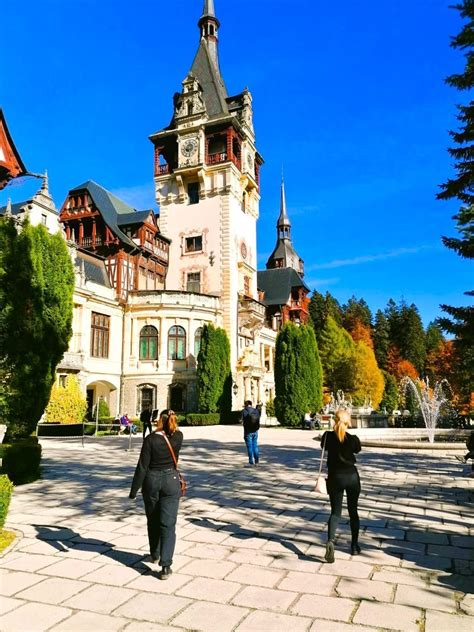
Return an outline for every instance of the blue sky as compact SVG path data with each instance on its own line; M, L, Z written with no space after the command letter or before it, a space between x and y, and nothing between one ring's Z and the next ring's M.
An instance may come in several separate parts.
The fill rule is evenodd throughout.
M220 22L220 65L230 95L248 86L253 93L257 144L263 156L261 215L258 226L259 265L262 269L275 243L281 171L284 166L288 208L296 250L305 261L307 283L313 289L332 292L343 303L353 294L366 299L373 310L384 307L390 297L416 303L426 324L440 313L439 303L467 304L463 292L472 286L472 264L443 247L439 236L455 234L452 218L458 204L435 201L438 185L454 172L446 149L450 141L447 130L455 128L456 105L468 97L444 85L444 77L463 68L463 57L449 47L450 37L460 31L461 21L448 0L399 0L395 2L339 0L336 4L315 0L214 0ZM24 0L21 13L13 2L2 7L3 34L0 97L14 139L29 170L50 172L50 188L59 207L69 189L91 178L139 208L154 207L152 174L153 150L147 136L168 124L172 111L172 98L189 70L198 44L197 22L202 10L203 0L43 0ZM35 180L0 191L0 202L25 200L39 185Z

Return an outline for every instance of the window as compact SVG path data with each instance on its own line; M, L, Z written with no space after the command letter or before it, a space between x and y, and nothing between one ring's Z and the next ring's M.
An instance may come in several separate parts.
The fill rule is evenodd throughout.
M91 329L91 357L107 358L109 354L109 343L110 321L110 316L92 312Z
M140 332L139 355L140 360L157 360L158 356L158 330L153 326L144 326Z
M196 272L194 273L188 273L187 278L186 291L191 292L200 293L201 279L201 272Z
M47 216L46 214L42 214L41 217L41 221L42 225L46 226L47 224Z
M201 327L196 330L194 340L194 355L197 360L200 351L202 340L203 328Z
M196 183L189 183L188 186L188 190L189 204L195 204L199 203L199 183L195 182Z
M172 360L180 360L185 359L186 355L186 333L183 327L179 326L174 326L170 328L168 336L168 358Z
M202 251L202 235L190 237L185 238L185 253Z
M250 277L246 276L244 276L244 295L246 296L250 296Z
M59 375L59 380L58 378L59 384L59 386L64 388L65 386L66 388L66 384L67 376L65 375Z

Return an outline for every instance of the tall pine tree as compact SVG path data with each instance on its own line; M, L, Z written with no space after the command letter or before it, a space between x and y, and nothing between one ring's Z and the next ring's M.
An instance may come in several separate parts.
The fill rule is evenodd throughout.
M444 200L456 198L462 205L454 218L459 237L443 237L443 243L462 257L474 259L474 102L472 98L467 104L458 106L459 129L450 133L455 146L448 149L453 159L457 175L440 186L442 190L437 197ZM466 378L466 393L468 397L472 384L472 376L474 372L474 305L463 307L441 306L447 315L439 320L440 325L447 331L455 336L455 344ZM451 86L461 91L471 91L474 87L474 0L464 0L454 6L466 21L460 33L452 38L451 46L463 52L465 57L465 65L463 73L450 75L445 81ZM474 290L468 290L465 295L474 296Z

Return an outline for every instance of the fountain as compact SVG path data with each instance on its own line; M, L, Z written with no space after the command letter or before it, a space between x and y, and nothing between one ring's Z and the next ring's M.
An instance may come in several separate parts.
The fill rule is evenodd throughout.
M401 386L406 391L409 387L414 394L419 405L424 421L427 430L429 442L434 444L434 439L436 426L439 416L441 407L448 402L448 400L443 389L444 385L450 386L445 379L435 383L434 388L430 388L429 379L419 380L418 384L407 376L401 379Z

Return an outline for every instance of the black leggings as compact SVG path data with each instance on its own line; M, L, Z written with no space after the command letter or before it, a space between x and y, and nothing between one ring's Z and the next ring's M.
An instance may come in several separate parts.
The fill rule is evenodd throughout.
M328 489L331 506L331 514L328 521L328 540L334 540L341 515L343 501L344 491L346 491L348 513L349 511L352 544L356 544L358 540L360 522L358 512L358 499L361 491L359 475L355 468L347 472L343 471L338 471L334 476L330 476L328 480Z

